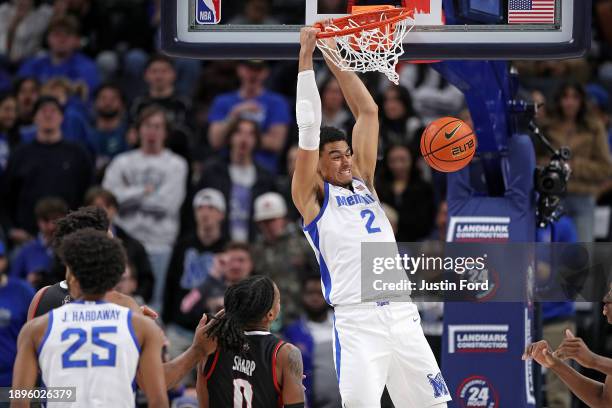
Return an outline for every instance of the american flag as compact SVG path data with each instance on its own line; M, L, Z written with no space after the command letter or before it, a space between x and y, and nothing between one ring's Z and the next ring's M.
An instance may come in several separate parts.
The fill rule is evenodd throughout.
M531 24L535 23L552 24L555 22L555 0L509 0L508 23L511 24Z

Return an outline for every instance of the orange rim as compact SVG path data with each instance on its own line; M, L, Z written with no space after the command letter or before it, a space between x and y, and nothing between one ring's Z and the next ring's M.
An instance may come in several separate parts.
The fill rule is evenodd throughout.
M335 25L342 24L346 25L351 20L356 20L359 24L359 20L363 20L368 18L385 14L395 15L395 16L379 21L365 24L358 27L345 28L337 31L323 31L317 34L317 38L329 38L339 36L351 35L362 31L374 29L386 25L393 24L399 21L413 16L415 11L404 8L398 8L391 10L381 10L359 13L331 20ZM314 27L324 30L324 27L322 23L315 23Z

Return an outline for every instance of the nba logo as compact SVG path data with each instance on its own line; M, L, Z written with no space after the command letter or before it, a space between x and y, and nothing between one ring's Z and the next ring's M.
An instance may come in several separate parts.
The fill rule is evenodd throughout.
M204 25L213 24L219 24L221 17L221 0L196 0L196 6L195 10L196 16L196 23Z

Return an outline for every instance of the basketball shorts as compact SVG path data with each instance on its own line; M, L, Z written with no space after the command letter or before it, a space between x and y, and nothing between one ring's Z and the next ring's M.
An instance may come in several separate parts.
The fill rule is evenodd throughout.
M416 305L410 302L378 303L336 306L334 310L334 361L344 408L373 408L380 407L380 400L385 384L395 406L399 408L422 408L435 406L451 400L450 394L432 351L427 342L420 324L420 318Z

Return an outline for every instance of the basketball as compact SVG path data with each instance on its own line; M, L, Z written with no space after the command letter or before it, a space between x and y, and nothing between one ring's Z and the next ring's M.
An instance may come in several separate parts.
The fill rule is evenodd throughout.
M434 121L427 126L422 135L420 146L422 155L428 164L436 170L443 172L452 172L460 170L470 163L475 153L477 146L477 140L473 131L468 124L459 119L451 117L444 117Z

